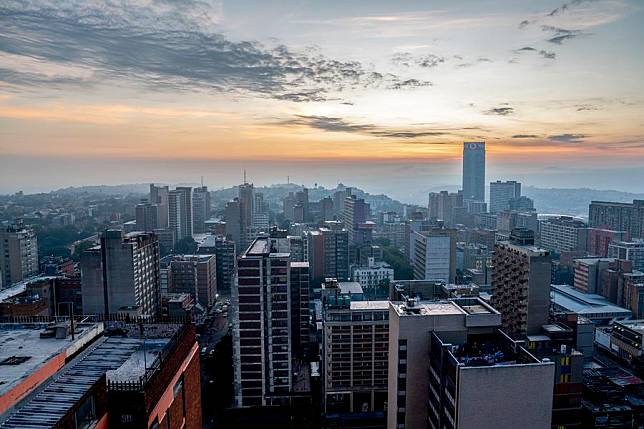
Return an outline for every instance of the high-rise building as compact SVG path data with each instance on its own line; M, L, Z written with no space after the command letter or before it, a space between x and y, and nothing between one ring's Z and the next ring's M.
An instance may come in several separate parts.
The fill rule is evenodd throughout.
M463 197L464 201L470 200L479 201L485 201L485 142L465 142L463 148Z
M513 337L521 339L527 335L537 335L541 330L541 326L547 323L550 307L551 256L549 251L534 246L534 232L524 229L514 229L511 234L509 241L499 242L494 246L492 284L492 305L502 314L503 330Z
M589 207L589 225L592 227L607 228L619 231L626 231L631 239L636 238L644 238L644 200L635 200L631 203L606 202L600 201L592 201Z
M169 225L169 186L155 186L154 184L150 184L150 191L149 202L152 204L156 204L158 212L157 216L157 220L158 228L167 228Z
M209 219L211 206L210 194L206 185L201 187L198 187L193 190L192 199L192 209L193 233L206 233L206 227L205 222Z
M608 257L623 260L631 261L634 270L644 271L644 240L638 239L639 240L627 241L619 241L611 242L608 247Z
M122 230L107 230L102 234L100 247L91 248L81 257L81 283L83 299L83 313L88 314L113 314L125 312L132 314L153 316L158 314L160 295L160 260L158 239L154 233L134 233L123 235Z
M207 234L197 239L197 253L201 255L216 255L216 270L217 292L230 292L236 273L236 257L235 242L226 238L225 236L220 236Z
M212 306L215 302L217 291L217 281L216 256L213 254L209 255L183 255L173 257L169 265L168 293L187 293L200 302L203 306L208 307Z
M608 254L608 247L611 242L616 241L627 241L628 237L626 231L617 231L600 228L590 228L588 236L588 245L587 250L589 255L605 258Z
M325 277L331 277L339 279L341 281L348 280L350 276L349 265L349 232L344 229L340 229L320 228L319 230L323 238L324 266L323 272Z
M541 220L539 229L540 233L540 246L546 249L554 251L558 253L565 252L585 252L588 244L588 237L589 229L584 222L573 218L569 216L560 216L560 217Z
M176 240L179 241L188 237L192 237L193 232L192 209L192 187L177 187L176 189L169 192L169 227L175 230L176 236Z
M446 283L454 283L456 274L456 231L451 229L434 228L426 231L413 231L412 234L414 250L412 263L414 270L414 279L419 280L423 280L442 281Z
M38 250L37 238L33 229L24 225L20 220L11 225L0 229L0 288L8 287L27 278L39 274Z
M253 218L255 211L255 193L253 184L248 183L244 183L238 186L238 195L241 213L241 224L244 229L252 227L253 223Z
M136 216L136 228L138 231L149 232L153 231L158 228L158 222L159 206L156 204L152 204L148 202L142 202L135 207Z
M254 241L238 260L237 279L232 291L233 306L236 310L233 319L233 341L235 405L239 407L244 406L275 405L282 403L292 390L292 373L291 300L289 274L289 253L274 253L270 237L261 237Z
M431 219L443 220L447 226L452 226L455 222L455 209L464 207L463 194L460 190L456 193L450 193L447 191L442 191L438 193L433 192L429 193L428 216Z
M310 301L309 262L289 262L289 269L290 273L289 277L291 298L291 325L292 343L293 351L296 356L303 357L308 354L310 341L310 313L309 309Z
M345 198L344 205L343 218L344 226L348 232L350 245L357 241L357 235L360 224L364 224L367 220L369 216L369 206L364 199L358 199L355 195L351 195Z
M225 207L224 216L226 222L225 229L226 237L235 243L237 252L242 252L245 248L244 246L246 242L245 233L246 229L242 224L242 213L241 204L238 198L235 198L234 200L227 202Z
M573 260L574 274L574 288L584 293L595 294L603 294L602 279L602 272L614 265L616 259L606 258L581 258Z
M388 361L388 342L389 318L388 301L352 301L349 295L337 295L327 297L324 303L323 314L322 358L323 376L324 408L326 415L337 415L341 413L357 413L356 416L373 415L370 413L379 413L383 419L387 401Z
M554 366L553 362L541 362L516 342L500 331L501 314L479 298L459 298L439 301L421 301L410 299L390 304L389 323L387 429L460 428L550 428L553 396Z
M489 211L492 213L497 213L501 211L510 209L510 204L513 199L517 199L521 197L521 183L514 181L498 181L494 182L490 182L490 198Z

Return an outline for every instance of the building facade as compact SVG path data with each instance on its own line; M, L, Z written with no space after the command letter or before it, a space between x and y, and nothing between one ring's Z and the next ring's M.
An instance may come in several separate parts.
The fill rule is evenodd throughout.
M485 201L485 164L486 160L485 151L485 142L465 142L463 146L463 172L462 177L463 181L462 185L464 201L470 200L479 201Z

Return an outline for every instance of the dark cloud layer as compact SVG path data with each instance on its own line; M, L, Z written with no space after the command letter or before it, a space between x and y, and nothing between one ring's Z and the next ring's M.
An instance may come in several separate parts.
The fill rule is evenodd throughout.
M514 139L521 139L534 138L538 138L539 136L532 134L516 134L511 137Z
M484 112L483 113L487 115L493 115L506 116L510 115L514 113L514 108L510 107L506 107L504 106L502 107L495 107L488 110Z
M477 127L449 128L424 128L404 129L384 127L373 124L365 124L353 123L342 118L336 117L297 115L290 119L278 122L279 125L296 126L302 126L329 132L339 132L354 133L377 137L396 139L409 140L419 139L425 137L459 136L463 133L469 135L472 130L481 130ZM440 142L428 142L431 144L445 144Z
M582 143L586 137L590 137L585 134L574 134L566 133L564 134L551 135L547 137L548 139L556 142L567 143Z
M331 98L330 93L353 89L378 87L395 90L430 86L430 82L403 78L390 74L383 75L356 61L339 61L322 55L297 52L283 45L270 47L253 41L232 41L212 30L212 21L205 6L197 0L188 0L182 4L160 0L145 7L129 4L116 7L106 4L89 2L36 2L7 0L0 5L0 52L73 66L80 66L95 72L90 78L75 80L23 73L0 68L0 80L12 85L44 85L50 83L58 85L88 83L125 78L153 88L191 91L204 90L245 93L294 102L323 101Z

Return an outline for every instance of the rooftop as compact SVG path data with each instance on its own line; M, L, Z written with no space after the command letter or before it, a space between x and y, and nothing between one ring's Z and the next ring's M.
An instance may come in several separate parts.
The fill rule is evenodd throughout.
M338 282L338 287L339 287L342 294L362 294L363 290L359 282Z
M29 376L33 374L52 359L60 355L63 359L70 355L83 344L88 342L102 331L102 325L90 324L75 325L76 338L72 341L70 336L64 339L58 339L54 337L41 338L41 333L46 332L47 324L0 324L0 362L12 362L0 365L0 397L20 384Z
M462 315L466 312L452 301L420 301L411 306L406 303L392 303L392 306L399 316L421 316L444 315Z
M644 334L644 319L639 319L635 320L627 320L616 322L622 325L631 330L635 331L640 334Z
M109 337L103 337L62 369L56 375L23 401L13 412L8 413L0 419L0 428L5 429L50 428L63 418L69 409L76 404L99 379L108 371L119 367L139 348L142 341L137 339Z
M573 312L591 319L620 317L625 318L630 318L632 313L626 309L615 305L602 296L594 294L585 294L567 285L551 285L552 299L555 306L567 311Z
M389 306L389 301L383 300L378 301L352 301L349 308L353 311L354 310L387 310Z

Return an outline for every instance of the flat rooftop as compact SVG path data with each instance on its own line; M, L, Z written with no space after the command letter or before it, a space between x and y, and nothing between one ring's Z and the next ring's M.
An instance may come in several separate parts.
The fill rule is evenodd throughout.
M349 308L353 311L354 310L387 310L389 307L389 301L383 300L378 301L352 301Z
M11 286L0 290L0 303L15 296L25 291L28 284L42 281L46 281L58 278L59 276L35 276L26 279Z
M362 294L363 292L362 286L357 282L338 282L338 286L340 289L342 294Z
M254 241L250 246L245 253L245 255L254 256L270 254L270 246L268 238L259 238Z
M594 294L586 294L578 291L571 286L565 285L551 285L552 300L556 307L582 315L589 319L608 318L613 318L617 317L630 318L632 314L630 310L615 305L602 296Z
M17 407L0 418L0 425L1 429L51 428L64 417L70 408L76 404L101 377L108 371L119 367L141 346L142 340L116 337L103 337L78 356L24 400L19 403Z
M637 332L641 334L644 334L644 319L639 319L635 320L629 320L619 321L618 323L626 327L627 328Z
M414 304L414 307L409 307L404 303L392 303L392 306L399 316L421 316L444 315L461 315L465 314L464 310L452 301L422 301Z
M61 354L66 358L68 350L73 349L90 339L92 328L98 326L93 324L86 324L75 327L76 335L74 341L69 335L66 339L46 338L41 338L40 334L46 330L47 324L0 324L0 363L13 357L10 364L0 364L0 397L24 381L27 377L36 372L53 358Z

